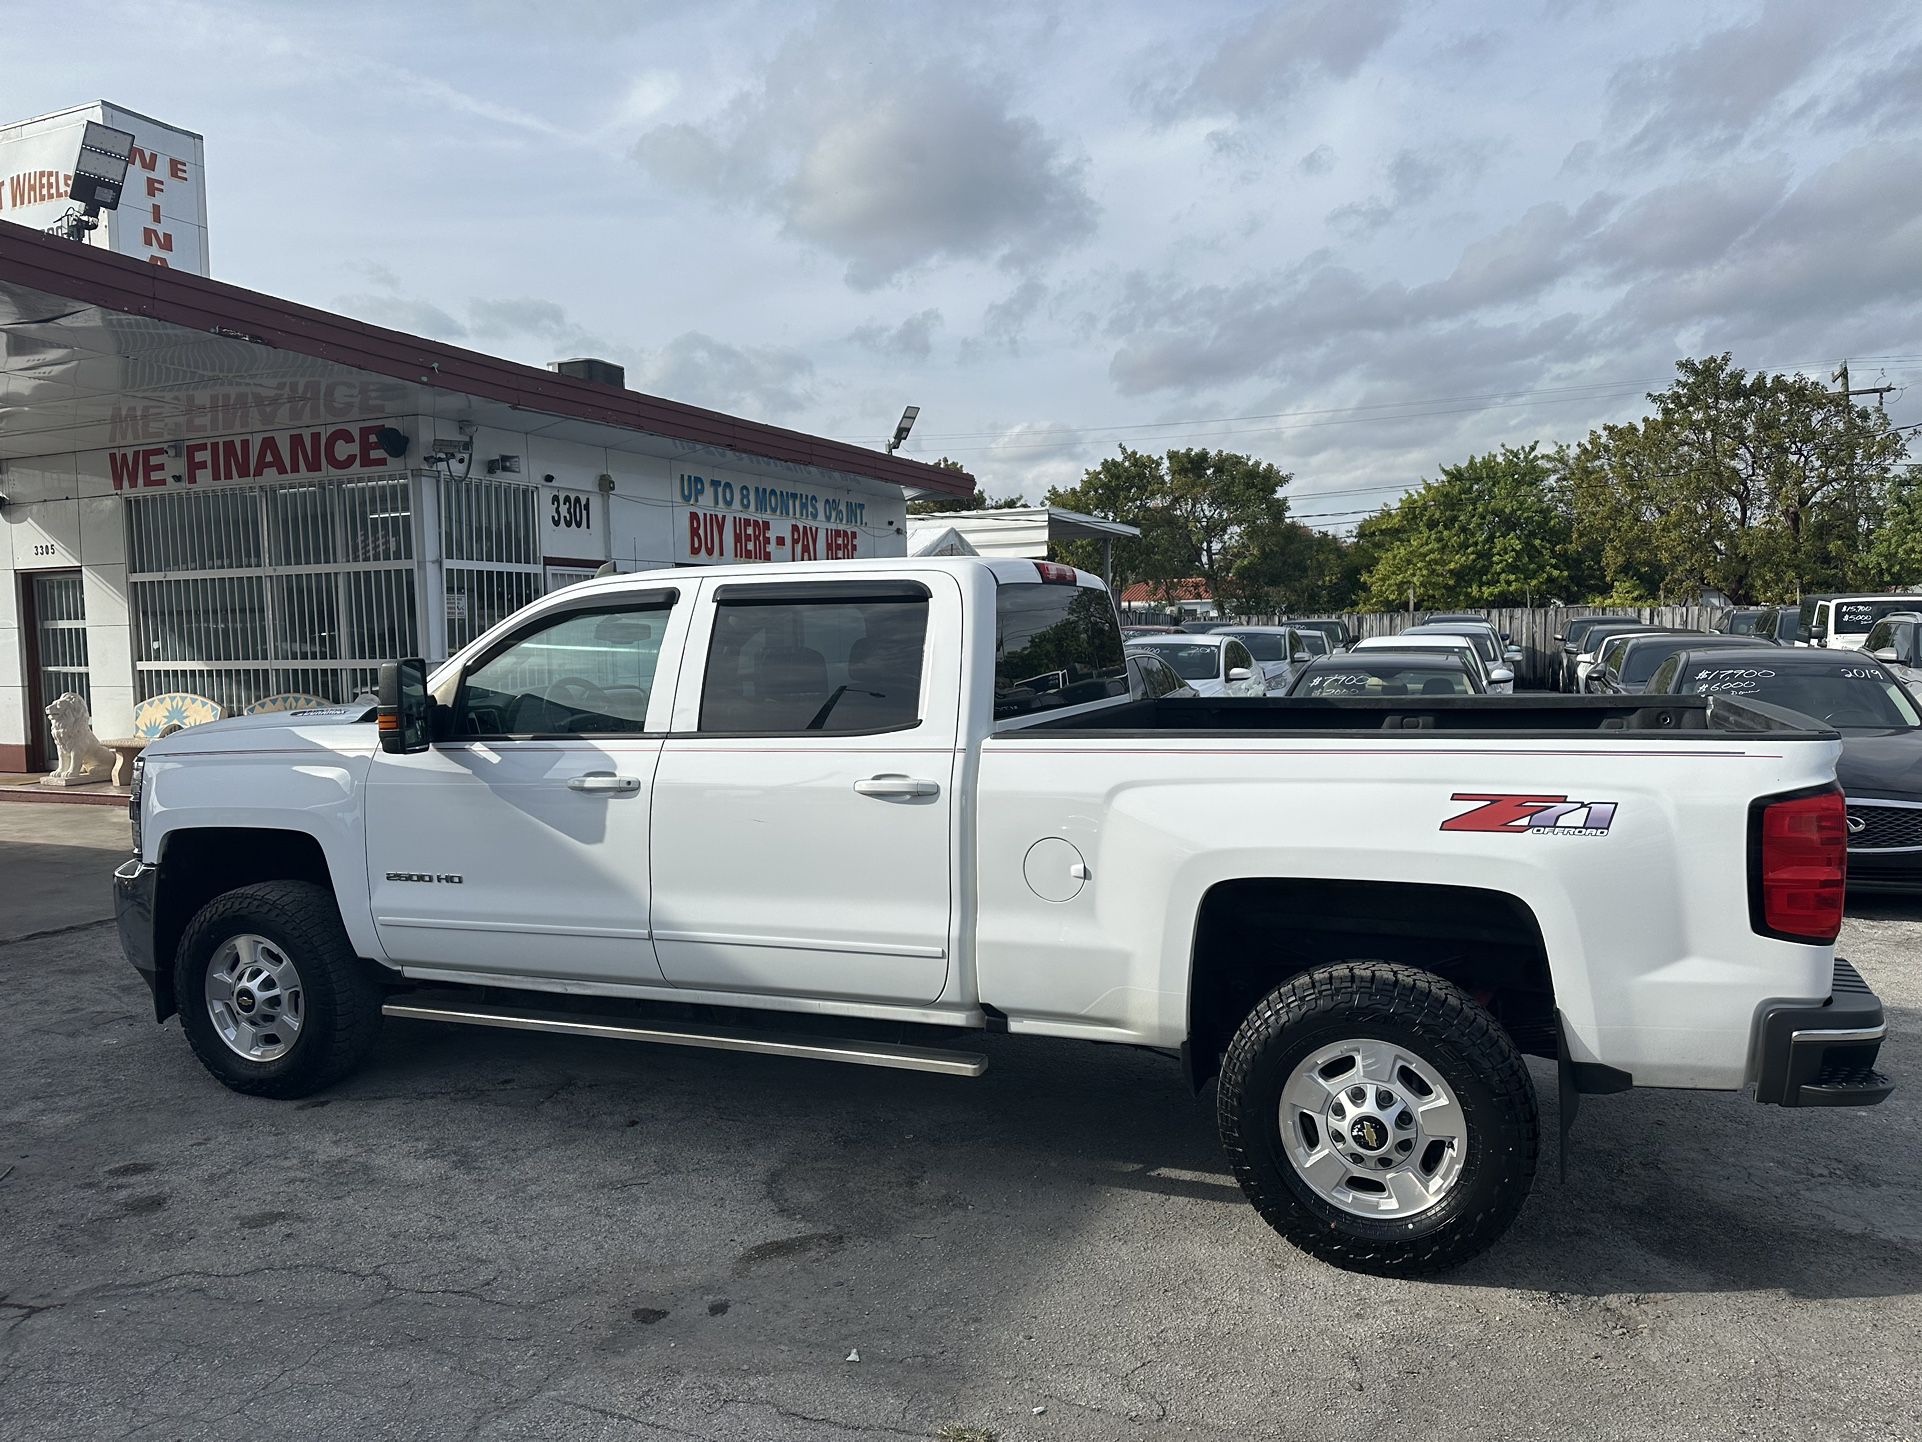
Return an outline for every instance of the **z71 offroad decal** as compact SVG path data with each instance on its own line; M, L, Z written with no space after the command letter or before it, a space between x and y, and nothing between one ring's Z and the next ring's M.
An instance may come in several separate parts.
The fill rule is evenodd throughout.
M1534 795L1455 793L1451 801L1479 803L1441 822L1439 830L1561 836L1606 836L1618 805L1611 801L1573 801L1563 795Z

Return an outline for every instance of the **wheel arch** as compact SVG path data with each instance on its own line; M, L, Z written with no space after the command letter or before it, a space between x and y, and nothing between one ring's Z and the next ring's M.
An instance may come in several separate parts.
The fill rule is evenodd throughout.
M322 841L310 832L289 828L220 826L171 828L160 840L158 858L159 874L153 919L157 1020L172 1014L178 1001L173 994L173 963L182 936L194 915L218 895L263 881L310 881L338 899L338 892Z
M1264 995L1293 976L1333 962L1367 958L1413 966L1454 982L1488 1008L1523 1053L1555 1058L1559 1033L1552 971L1540 921L1525 900L1502 890L1448 884L1267 876L1219 880L1204 893L1195 916L1190 963L1184 1064L1197 1090L1214 1076L1234 1031Z

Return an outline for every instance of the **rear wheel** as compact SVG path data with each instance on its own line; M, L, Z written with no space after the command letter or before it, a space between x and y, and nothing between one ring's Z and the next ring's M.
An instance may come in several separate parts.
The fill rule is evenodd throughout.
M187 926L176 954L174 988L184 1032L201 1063L228 1087L244 1093L285 1098L303 1096L327 1086L358 1066L375 1042L381 1017L380 990L367 964L357 957L343 929L331 893L311 883L285 881L258 884L225 893L206 905Z
M1391 1275L1418 1275L1456 1265L1491 1245L1512 1222L1532 1183L1540 1135L1536 1099L1525 1062L1497 1022L1458 987L1414 968L1373 961L1344 963L1301 974L1269 994L1243 1024L1228 1048L1219 1082L1218 1119L1223 1143L1243 1190L1270 1225L1302 1250L1347 1269Z

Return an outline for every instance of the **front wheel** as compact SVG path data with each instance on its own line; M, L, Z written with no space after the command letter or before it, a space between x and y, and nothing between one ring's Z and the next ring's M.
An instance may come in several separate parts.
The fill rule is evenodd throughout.
M1238 1181L1263 1218L1293 1244L1325 1261L1352 1270L1395 1276L1419 1275L1456 1265L1490 1246L1512 1222L1532 1184L1539 1142L1537 1103L1525 1061L1497 1022L1457 986L1415 968L1369 961L1335 964L1297 976L1265 997L1239 1029L1225 1055L1217 1094L1219 1131Z
M175 993L184 1032L201 1063L224 1084L238 1092L281 1098L302 1097L333 1083L360 1064L374 1043L381 1018L380 991L366 963L356 956L329 892L311 883L284 881L246 886L214 898L188 923L175 956Z

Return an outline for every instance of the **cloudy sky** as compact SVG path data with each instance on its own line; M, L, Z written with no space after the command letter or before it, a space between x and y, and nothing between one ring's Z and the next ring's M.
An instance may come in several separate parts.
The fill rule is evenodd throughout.
M1902 383L1901 420L1922 420L1922 10L1863 1L1299 0L1270 4L587 3L72 4L11 10L6 120L104 97L206 135L212 265L219 278L534 363L585 352L623 362L634 387L828 435L880 443L905 402L924 408L908 454L964 461L988 492L1040 494L1126 442L1247 449L1293 471L1296 513L1338 529L1445 463L1506 441L1576 439L1597 422L1634 415L1680 355L1732 351L1744 366L1827 371L1848 356L1857 384Z

